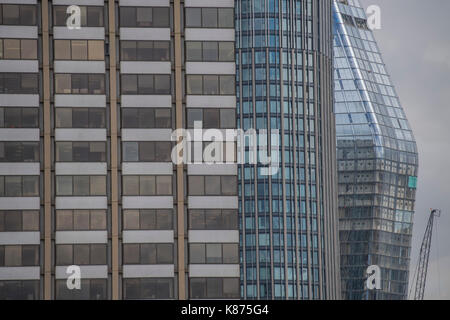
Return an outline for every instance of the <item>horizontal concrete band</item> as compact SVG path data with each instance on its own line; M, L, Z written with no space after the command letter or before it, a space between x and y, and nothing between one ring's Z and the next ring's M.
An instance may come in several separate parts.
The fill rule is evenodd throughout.
M205 28L185 28L185 37L186 41L235 41L235 29Z
M186 107L189 108L229 108L236 109L236 96L214 96L192 95L186 95Z
M171 74L171 62L156 62L134 61L121 61L120 64L120 70L121 74Z
M36 231L37 232L34 231L30 232L0 232L0 245L39 245L40 243L40 233Z
M239 230L188 230L188 236L189 234L188 241L191 243L239 243Z
M107 231L55 231L55 244L86 244L88 243L93 244L100 244L107 243L108 241Z
M19 175L23 176L28 175L39 175L40 173L40 163L38 162L23 163L9 162L2 162L4 163L0 163L0 175Z
M123 243L174 243L174 232L171 230L127 230L122 232Z
M188 207L194 209L217 209L221 208L226 209L238 209L238 200L237 196L188 196Z
M167 265L159 264L157 265L123 265L123 278L170 278L174 277L174 265Z
M38 266L33 266L31 267L0 267L0 280L39 280L40 278L40 267Z
M234 75L236 70L236 66L234 62L186 62L186 74L204 74L223 75L221 74L228 75Z
M106 133L106 129L101 128L97 129L89 129L85 128L81 129L61 128L55 130L55 141L107 141Z
M105 27L83 27L79 29L70 29L65 26L61 26L59 27L54 27L53 30L54 39L78 39L101 40L105 40Z
M93 95L85 94L87 95L73 94L55 94L55 107L106 107L106 95Z
M240 273L239 272L239 264L189 264L189 277L239 277Z
M104 0L53 0L53 5L69 5L67 6L74 5L79 5L90 6L88 5L95 6L103 6L104 4Z
M55 200L55 208L58 209L107 209L107 196L97 196L75 197L77 196L71 197L61 197L57 196Z
M170 41L170 28L120 28L120 39L123 40L163 40Z
M57 162L55 165L55 174L58 175L107 175L107 162L66 162L68 163L62 162Z
M55 73L80 73L101 74L105 73L105 61L54 61L54 69Z
M234 7L234 0L185 0L185 7Z
M154 209L158 208L165 209L169 209L173 208L173 196L122 196L122 207L125 209Z
M188 172L187 170L188 175L237 175L237 164L188 164L187 166Z
M39 210L40 208L40 198L38 197L0 197L0 210Z
M108 279L108 265L80 265L80 273L81 279ZM74 274L71 272L67 274L68 266L55 266L55 279L67 279L69 275Z
M150 107L157 108L172 108L172 97L169 95L121 95L121 107L124 108L129 107L134 108L147 107L152 108Z
M122 162L122 175L157 175L155 174L164 175L169 175L173 174L173 166L172 162Z
M119 5L122 6L139 6L158 7L169 7L170 5L170 1L168 0L154 0L150 1L134 0L119 0Z
M122 141L171 141L172 129L122 129Z
M38 27L36 26L14 26L0 25L0 38L12 38L33 39L37 39L38 37Z
M39 107L39 95L35 94L0 94L0 107Z
M39 72L39 67L38 60L0 60L0 71L2 72L27 73L35 73Z
M0 141L39 141L40 139L40 134L39 129L17 128L12 129L10 128L0 128Z

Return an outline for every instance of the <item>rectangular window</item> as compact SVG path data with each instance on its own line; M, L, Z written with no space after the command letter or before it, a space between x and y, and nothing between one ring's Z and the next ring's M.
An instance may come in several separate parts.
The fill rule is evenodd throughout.
M137 75L129 74L121 75L121 94L141 94L145 95L152 94L170 94L171 92L170 75L157 75L141 74Z
M12 142L6 141L8 142L0 142L0 162L39 162L39 142Z
M54 46L55 50L54 51L55 60L93 60L104 61L104 40L54 40Z
M0 73L0 94L38 94L39 92L38 78L39 74L17 73Z
M187 81L187 94L194 95L235 95L235 76L229 75L186 75Z
M106 196L106 176L56 176L56 195L61 196Z
M39 300L39 293L40 289L39 280L0 280L0 300Z
M105 128L106 116L106 112L104 108L55 108L56 126L58 128Z
M147 243L145 244L123 244L123 264L173 264L174 262L173 244L157 243Z
M234 28L234 8L185 8L186 28Z
M234 42L220 42L210 41L206 42L196 41L187 41L186 44L186 61L195 61L202 62L200 61L211 62L235 62L234 46Z
M9 267L32 266L39 266L39 245L6 245L4 246L0 246L0 267Z
M172 176L122 176L122 190L124 196L143 196L166 195L172 195Z
M22 211L10 210L12 211L0 211L0 232L23 231L39 231L39 211L31 211L26 210Z
M205 210L197 209L189 209L189 229L196 230L236 230L238 227L238 214L236 210L230 209L203 209Z
M37 40L31 39L0 39L0 59L16 59L33 60L37 59Z
M81 27L104 27L104 22L103 13L104 9L103 7L93 6L79 6L81 10ZM53 6L54 10L54 17L53 21L55 26L66 26L67 19L71 16L67 12L68 6L62 6L56 5L58 6Z
M74 264L79 265L103 265L107 264L107 244L61 244L56 246L56 265L70 265Z
M67 284L67 280L56 280L55 290L56 300L105 300L108 298L107 291L107 279L82 279L80 284L81 288L78 290L72 290L68 289Z
M0 18L1 24L6 25L14 25L33 26L37 24L37 5L26 5L6 4L0 5L0 13L1 17Z
M119 14L121 27L169 27L170 23L169 8L165 7L129 7L121 6Z
M127 230L173 230L173 209L142 209L140 210L123 210L123 228Z
M225 299L238 299L240 294L239 289L239 278L189 278L189 290L191 299L218 299L216 298Z
M105 74L55 74L55 93L60 94L105 94Z
M0 176L0 197L34 197L39 196L39 176Z
M61 162L106 162L106 142L56 142L56 161Z
M170 61L170 41L120 41L121 55L121 61Z
M127 142L129 141L121 143L123 144L123 153L122 158L124 162L134 162L138 161L147 162L166 162L171 161L172 143L170 142L155 142L151 141L137 142Z
M129 278L123 280L123 293L124 299L174 299L174 287L173 278L166 278L168 279L160 278Z
M172 128L171 109L167 108L122 108L122 128Z
M237 195L237 176L188 176L188 187L189 195L196 195L201 196L205 195L226 196Z
M225 109L211 108L193 109L189 108L187 111L187 124L188 128L194 128L194 121L202 121L202 128L223 128L223 129L236 127L236 118L235 109Z

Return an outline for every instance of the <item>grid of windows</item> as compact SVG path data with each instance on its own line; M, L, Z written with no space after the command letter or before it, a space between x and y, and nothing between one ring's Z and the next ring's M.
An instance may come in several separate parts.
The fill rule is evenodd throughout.
M235 95L235 76L225 75L186 75L187 87L187 94L194 95Z
M171 128L172 126L171 109L167 108L122 108L122 128Z
M234 12L233 8L185 8L186 27L191 28L234 28Z
M199 41L186 41L186 60L188 61L223 62L235 62L234 43L235 42Z
M215 175L213 176L189 176L188 179L190 195L225 195L223 196L237 195L237 176L221 176Z

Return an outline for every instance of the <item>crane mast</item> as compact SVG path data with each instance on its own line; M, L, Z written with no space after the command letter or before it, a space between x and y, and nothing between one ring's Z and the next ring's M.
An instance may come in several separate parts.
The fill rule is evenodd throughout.
M430 215L424 236L422 242L419 255L419 259L416 271L417 276L413 281L415 280L415 285L414 300L423 300L424 296L425 289L428 269L429 260L432 238L434 219L435 217L439 217L441 212L437 209L432 209Z

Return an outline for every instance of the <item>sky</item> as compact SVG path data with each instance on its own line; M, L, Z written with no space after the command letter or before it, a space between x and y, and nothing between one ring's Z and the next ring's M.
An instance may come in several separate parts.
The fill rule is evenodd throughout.
M425 299L450 299L450 143L450 0L360 0L362 6L366 8L371 5L378 5L381 10L381 30L373 30L387 69L415 135L419 151L419 175L414 222L411 267L411 274L413 274L417 264L418 255L431 208L441 209L442 213L435 226L433 236L425 295Z

